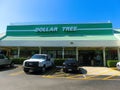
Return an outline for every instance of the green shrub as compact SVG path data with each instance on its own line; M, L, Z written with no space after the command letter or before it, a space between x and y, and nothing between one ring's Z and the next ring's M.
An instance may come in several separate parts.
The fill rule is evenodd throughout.
M57 66L62 66L64 61L66 60L61 58L57 58L54 60L54 64Z
M110 67L116 67L116 62L117 64L118 60L107 60L107 66Z
M14 59L10 59L16 64L22 64L25 59L26 61L26 58L12 58Z

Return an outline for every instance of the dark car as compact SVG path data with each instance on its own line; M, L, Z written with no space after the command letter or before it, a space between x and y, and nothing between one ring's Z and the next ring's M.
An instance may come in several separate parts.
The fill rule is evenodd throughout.
M78 71L79 67L77 60L73 60L69 59L71 60L65 60L67 61L63 62L63 71L66 72L74 72Z

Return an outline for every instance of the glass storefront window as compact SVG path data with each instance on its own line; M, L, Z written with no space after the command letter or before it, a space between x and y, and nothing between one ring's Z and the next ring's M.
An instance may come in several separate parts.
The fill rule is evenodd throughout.
M22 57L26 58L30 57L34 54L38 54L39 52L39 48L33 47L28 47L30 48L26 47L22 47L21 49L20 47L20 57Z
M102 48L86 48L88 49L82 48L83 49L79 48L82 49L78 51L78 55L79 53L78 58L79 64L85 66L102 66L103 64L103 53Z
M16 48L12 48L10 52L10 57L13 58L17 58L18 56L18 49Z
M64 51L64 58L69 58L76 59L76 48L65 48Z
M106 51L106 60L118 60L118 58L117 49L113 48L107 48Z
M52 58L62 58L62 48L57 48L59 47L54 48L50 47L45 47L47 48L42 48L42 52L40 53L45 54L51 55L49 56Z

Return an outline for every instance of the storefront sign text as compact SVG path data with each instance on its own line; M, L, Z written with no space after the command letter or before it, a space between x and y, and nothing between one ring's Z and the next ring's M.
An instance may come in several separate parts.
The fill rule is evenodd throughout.
M60 27L62 28L54 27L43 27L35 28L35 32L57 32L59 30L57 29L64 31L64 32L77 31L77 27L75 26L68 26L66 27Z

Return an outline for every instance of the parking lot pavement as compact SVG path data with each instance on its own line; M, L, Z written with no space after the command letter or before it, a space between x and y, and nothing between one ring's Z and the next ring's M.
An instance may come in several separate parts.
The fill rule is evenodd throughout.
M52 78L50 79L55 78L61 78L68 79L83 80L120 80L120 71L115 68L99 67L80 67L80 71L74 73L70 72L68 73L64 73L61 68L54 68L46 69L48 70L44 73L37 73L37 77L38 76L42 77L43 78ZM5 71L1 69L0 70L0 74L1 76L3 71L5 74L2 74L5 75L13 77L22 76L26 76L29 74L24 73L23 69L21 65L17 65L15 68L9 69L5 69ZM36 74L33 73L31 74L35 76Z
M66 89L73 90L102 90L117 90L120 88L119 83L120 77L116 75L120 74L119 73L115 68L111 68L95 67L81 67L83 74L77 73L65 73L61 71L63 70L59 68L52 68L48 69L45 73L40 73L36 74L34 73L27 74L23 72L23 69L21 65L17 65L16 67L12 68L1 68L0 71L0 89L3 90L68 90ZM116 72L116 74L113 75L113 72ZM99 71L98 75L96 72L98 72ZM113 81L116 80L115 82Z

